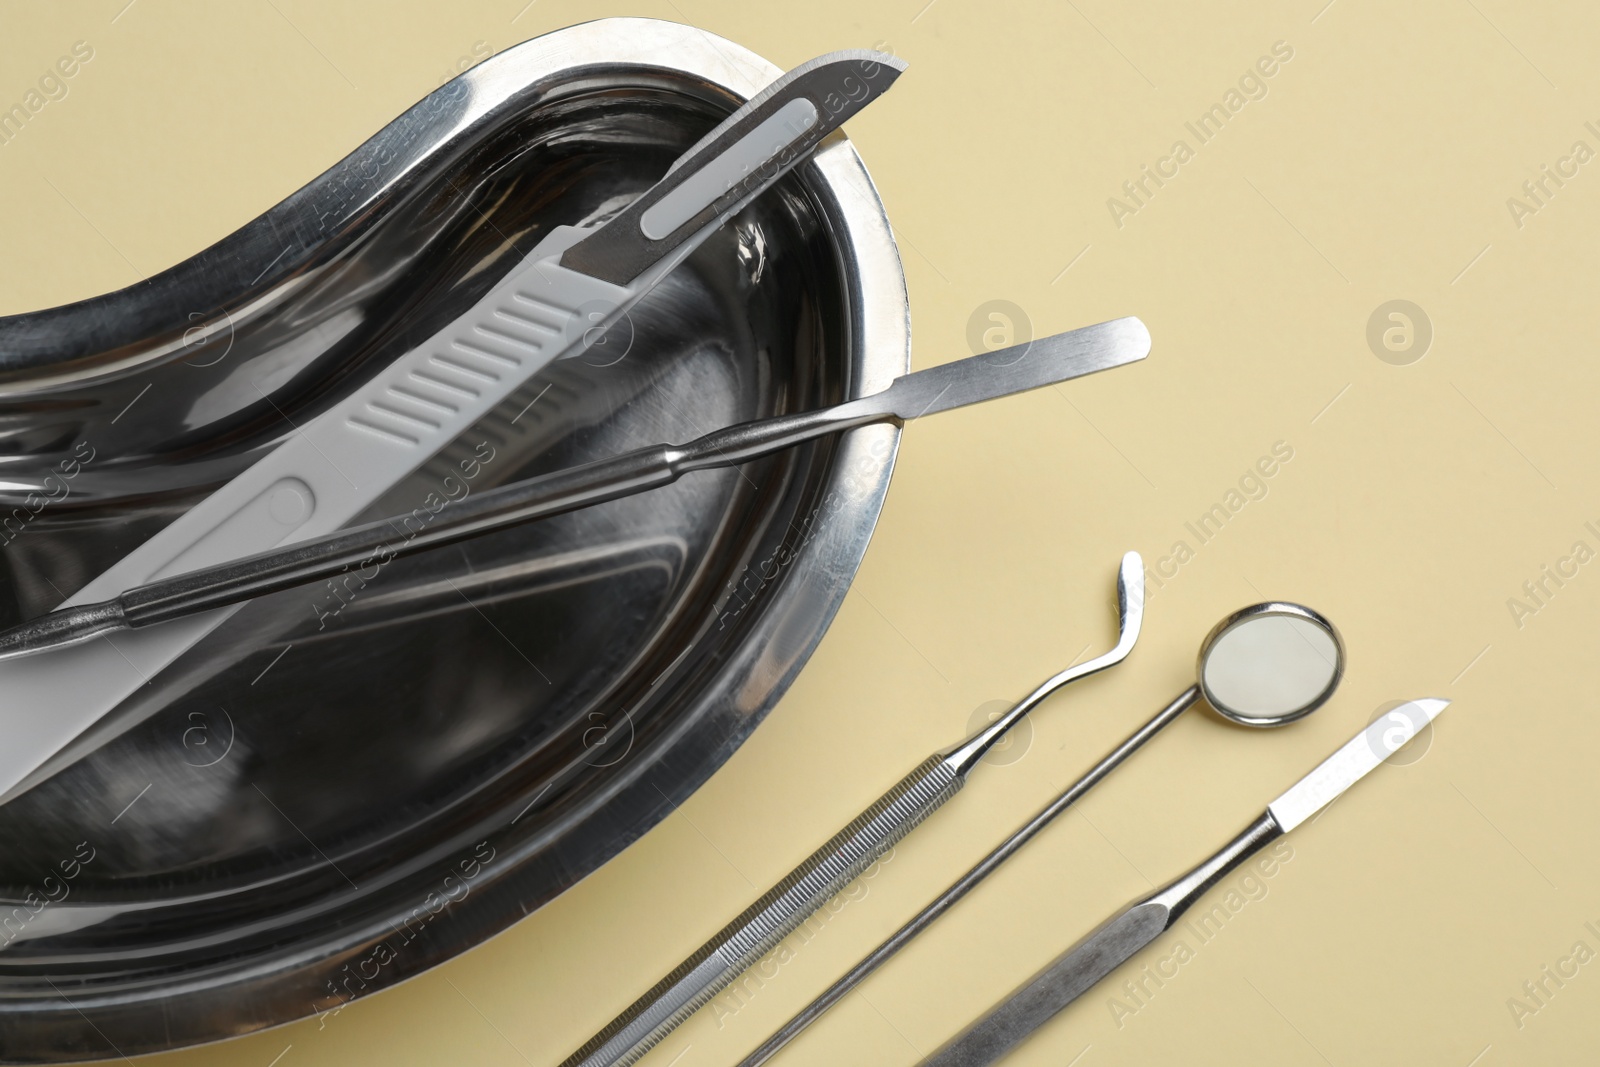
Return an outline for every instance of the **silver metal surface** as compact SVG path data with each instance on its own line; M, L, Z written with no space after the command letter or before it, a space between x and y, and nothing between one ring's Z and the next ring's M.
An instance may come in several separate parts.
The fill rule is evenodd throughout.
M1274 601L1251 605L1225 618L1207 635L1197 659L1197 681L1208 704L1222 716L1244 726L1279 726L1309 714L1326 702L1337 688L1342 678L1345 662L1342 638L1331 622L1319 613L1298 604ZM1332 645L1332 660L1322 672L1322 686L1307 698L1291 699L1288 704L1264 709L1233 707L1227 698L1207 682L1208 664L1221 642L1263 619L1290 619L1322 633ZM1253 669L1258 674L1270 674L1273 668L1266 663L1257 663ZM1252 667L1246 666L1241 669L1249 672Z
M940 412L1094 373L1141 359L1149 352L1152 340L1142 320L1130 316L1051 336L910 374L896 381L886 393L857 403L882 402L889 411L904 419Z
M1037 1029L1165 931L1220 880L1267 845L1287 833L1395 753L1449 704L1445 700L1425 699L1409 702L1421 714L1400 717L1402 724L1382 718L1361 732L1282 796L1228 844L1193 869L1107 921L922 1062L923 1067L979 1067L998 1062ZM1280 805L1291 815L1288 823L1278 820Z
M1080 799L1147 742L1202 699L1202 689L1198 682L1185 690L946 889L942 893L740 1061L739 1067L758 1067L769 1060L966 895L1050 823ZM1250 606L1227 617L1206 636L1199 649L1197 676L1204 677L1208 659L1220 638L1248 620L1288 616L1317 620L1331 635L1336 633L1324 617L1298 605L1274 602ZM1281 708L1276 718L1257 716L1245 721L1230 713L1223 716L1239 724L1261 727L1281 725L1302 717L1310 711L1297 705ZM1141 912L1144 918L1128 920L1114 937L1109 933L1103 941L1121 943L1130 927L1142 928L1150 912ZM1342 674L1342 644L1335 643L1341 654L1333 685ZM1124 562L1125 575L1130 561L1137 567L1138 555L1130 553ZM1272 663L1258 663L1256 668L1270 671ZM1332 689L1315 702L1320 707Z
M1413 701L1378 719L1269 805L1269 811L1285 832L1295 829L1387 759L1448 706L1449 700L1424 698Z
M963 777L1024 717L1040 703L1065 685L1120 663L1131 651L1141 632L1144 602L1143 565L1139 553L1130 551L1124 555L1118 573L1117 592L1120 631L1118 641L1112 650L1092 660L1066 669L1044 682L1020 702L965 740L940 753L955 774Z
M1230 843L1188 874L1108 920L920 1063L924 1067L983 1067L1001 1060L1041 1026L1167 930L1213 885L1283 833L1272 821L1266 813Z
M643 247L634 242L636 221L620 217L552 228L473 306L395 359L339 404L303 422L276 450L185 512L59 605L72 606L118 597L134 585L325 535L348 526L389 491L486 417L556 358L625 356L620 344L591 352L635 305L735 216L749 198L771 187L799 160L788 128L765 129L795 105L807 112L801 141L832 131L848 107L822 112L805 89L815 79L833 85L842 67L853 80L862 61L858 52L823 58L778 81L732 114L642 194L645 199L677 182L656 208L672 207L675 219L696 221L693 233L675 232L666 222ZM9 800L26 781L50 774L61 753L233 614L234 604L116 640L112 635L49 660L24 663L4 671L0 715L10 743L0 748L0 795ZM638 276L622 287L563 266L554 258L580 239L602 237L619 229L626 234L616 256L636 253ZM407 520L425 526L430 513L415 510ZM895 70L879 65L879 83L892 81ZM724 183L739 193L732 201L716 194ZM763 109L776 106L778 115L756 124ZM48 706L51 714L27 713Z
M1047 338L1010 350L970 357L902 377L882 393L811 412L776 416L718 430L681 446L657 445L489 490L445 507L425 526L411 516L393 516L334 534L136 587L110 600L67 607L0 632L0 661L88 641L103 633L158 624L356 570L380 567L397 558L670 484L684 473L734 466L815 438L887 420L906 420L1020 392L1144 359L1149 349L1149 336L1138 319L1122 319ZM1041 687L1037 693L968 744L979 758L1038 700L1071 679L1101 669L1099 661L1074 668ZM1123 658L1136 638L1142 605L1122 606L1136 616L1122 647L1107 655ZM1137 554L1129 553L1123 567L1140 566Z
M951 908L1022 847L1150 739L1188 709L1197 700L1198 690L1192 687L1156 715L944 891L939 896L824 991L741 1061L737 1067L759 1067L771 1058Z
M887 90L905 68L904 61L884 53L867 50L845 50L818 57L787 72L749 100L730 119L706 135L672 164L666 175L593 234L580 240L561 256L561 265L623 286L724 213L738 209L793 166L845 122ZM688 204L674 214L664 233L652 236L651 213L669 207L675 198ZM749 140L775 125L778 136L775 155L767 142L751 153ZM731 174L708 174L725 158L735 168ZM709 183L710 198L694 188L702 178ZM794 105L803 105L796 115Z
M1002 734L990 726L949 751L931 755L852 822L569 1057L561 1067L622 1067L636 1062L673 1029L733 981L960 790L974 764ZM1142 561L1137 553L1126 553L1118 572L1119 640L1111 652L1053 677L999 720L1008 728L1047 696L1070 682L1113 666L1125 658L1138 638L1144 597Z
M637 496L393 562L351 584L278 593L250 604L128 702L56 772L0 811L0 1058L49 1063L135 1054L242 1033L314 1013L332 1017L352 999L411 977L510 925L583 877L679 805L750 733L798 672L844 596L880 509L899 438L896 426L880 424ZM588 23L503 52L438 91L280 205L188 261L117 294L0 321L0 521L7 625L51 606L474 301L553 225L609 218L778 69L702 30L627 18ZM441 493L452 499L715 426L822 406L884 389L909 363L904 282L882 207L852 147L832 140L739 215L628 317L631 343L619 359L573 359L553 366L362 517L406 513Z

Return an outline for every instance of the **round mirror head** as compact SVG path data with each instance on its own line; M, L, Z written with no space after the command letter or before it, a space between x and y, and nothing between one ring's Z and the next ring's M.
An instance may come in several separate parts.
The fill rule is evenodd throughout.
M1265 727L1285 724L1305 716L1326 702L1338 685L1343 671L1343 647L1337 631L1327 619L1310 609L1290 603L1270 602L1247 607L1219 623L1203 642L1199 657L1198 681L1205 700L1222 716L1239 724Z

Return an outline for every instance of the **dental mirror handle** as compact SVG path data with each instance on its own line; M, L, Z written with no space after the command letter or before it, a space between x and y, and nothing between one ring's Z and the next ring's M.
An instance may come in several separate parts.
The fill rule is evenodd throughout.
M732 983L859 876L964 786L970 771L991 745L974 743L990 734L988 727L961 745L927 758L838 833L562 1063L560 1067L617 1067L634 1063L689 1016Z
M1216 883L1284 833L1270 813L1266 812L1221 850L1182 877L1136 903L1094 930L999 1004L921 1063L921 1067L984 1067L1000 1060L1041 1026L1174 925L1178 918Z
M883 856L891 847L959 791L967 779L944 755L938 754L929 757L562 1063L562 1067L611 1067L633 1063L697 1009L713 998L802 924L812 914Z
M1136 642L1142 623L1144 594L1142 558L1135 552L1125 553L1118 571L1119 640L1114 648L1099 657L1071 667L1046 680L1005 715L958 744L930 756L563 1062L560 1067L619 1067L633 1063L696 1010L726 988L962 788L970 772L1013 723L1063 686L1122 662Z
M760 1067L938 919L1062 813L1067 810L1148 741L1186 712L1200 697L1199 686L1191 686L1154 717L1149 720L991 852L809 1004L739 1063L737 1067Z

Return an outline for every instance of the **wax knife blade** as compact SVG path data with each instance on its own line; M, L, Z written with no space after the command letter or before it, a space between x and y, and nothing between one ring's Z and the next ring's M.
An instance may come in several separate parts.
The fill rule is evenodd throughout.
M1386 760L1436 718L1450 702L1439 698L1415 699L1377 719L1270 804L1267 809L1281 830L1286 834L1306 821ZM1408 707L1421 714L1406 714Z
M1176 880L1114 915L924 1060L919 1067L986 1067L1004 1058L1044 1024L1168 930L1217 883L1259 851L1309 819L1399 750L1432 722L1450 701L1425 698L1414 700L1377 719L1270 804L1267 811L1220 850Z

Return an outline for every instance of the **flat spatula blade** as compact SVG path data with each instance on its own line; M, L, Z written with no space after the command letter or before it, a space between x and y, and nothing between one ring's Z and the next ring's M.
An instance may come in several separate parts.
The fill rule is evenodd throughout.
M901 419L915 418L1030 390L1143 360L1148 355L1151 343L1149 331L1138 317L1126 317L959 360L904 376L875 398Z

